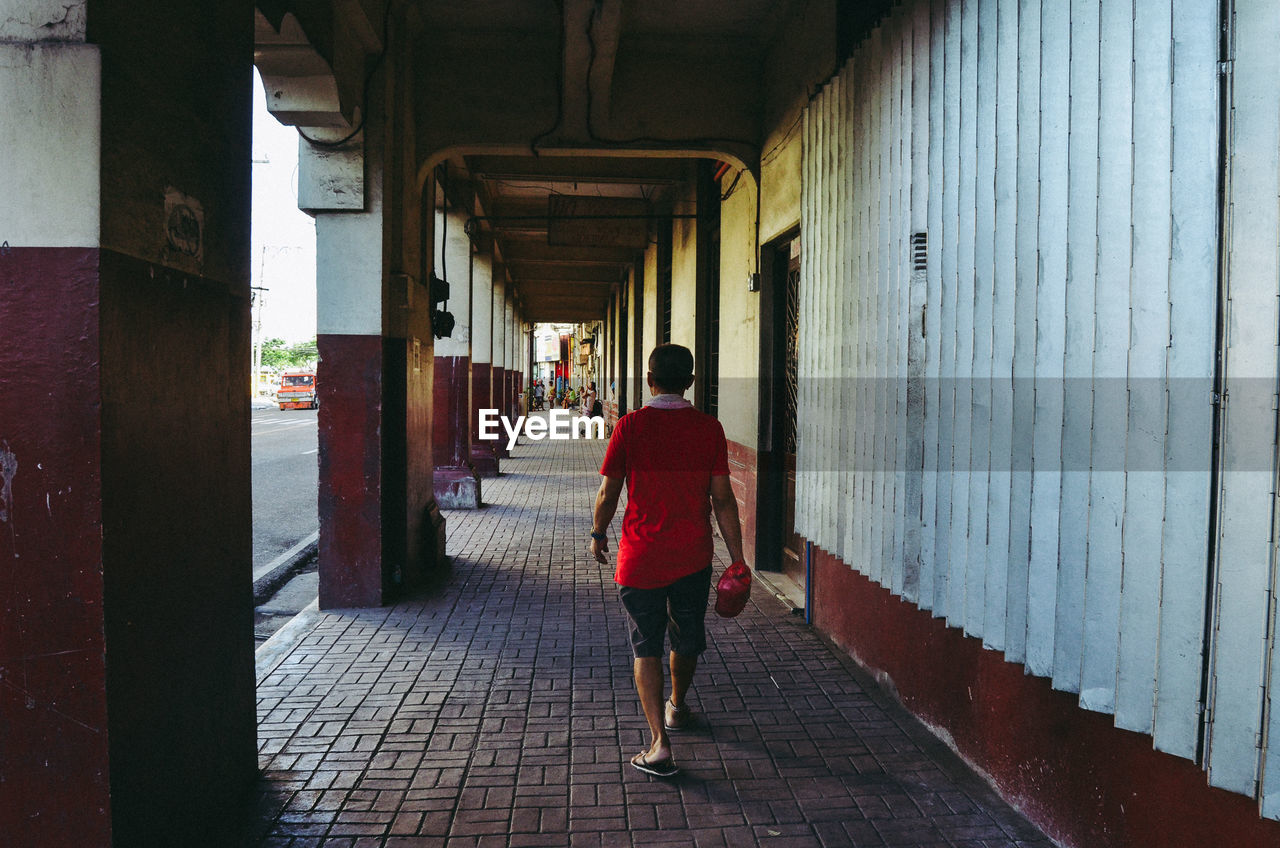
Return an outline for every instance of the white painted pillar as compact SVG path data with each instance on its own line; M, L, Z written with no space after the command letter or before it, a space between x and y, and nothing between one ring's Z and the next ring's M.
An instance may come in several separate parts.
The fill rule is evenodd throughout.
M493 346L493 252L480 251L472 255L471 295L472 309L471 377L472 381L471 426L477 428L481 409L501 408L494 401L493 385L494 365L492 356ZM474 429L471 447L471 461L479 477L496 477L499 472L497 442L478 439L478 430Z
M506 302L506 281L502 278L494 278L492 289L492 310L493 344L492 351L493 373L493 406L501 410L503 414L509 414L509 405L507 401L507 339L505 318ZM499 456L504 457L509 455L504 441L498 447Z
M482 503L480 481L471 462L472 424L471 367L473 322L472 260L471 241L464 229L468 216L464 209L435 212L435 256L442 258L435 272L450 286L446 308L453 316L455 322L451 335L435 341L434 376L434 460L435 466L434 491L441 508L476 508Z

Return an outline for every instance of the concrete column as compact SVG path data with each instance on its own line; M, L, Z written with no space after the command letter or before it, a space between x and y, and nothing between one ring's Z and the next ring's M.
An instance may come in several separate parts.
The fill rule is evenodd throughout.
M507 363L506 308L506 277L494 276L492 288L492 337L493 341L492 354L493 367L492 374L492 406L501 410L503 414L510 416L510 409L507 400ZM497 442L496 453L500 458L510 456L506 439Z
M384 342L382 333L383 243L385 221L376 122L366 124L364 165L366 205L363 212L315 212L317 255L317 316L319 424L320 607L325 608L376 606L383 602L384 592L382 499L384 482L381 438L384 394ZM301 158L308 157L308 143L301 140Z
M480 480L471 462L472 424L471 376L472 334L474 328L471 242L464 229L468 216L465 210L459 208L437 213L435 227L436 255L443 259L435 271L451 285L447 309L454 315L455 323L451 337L435 340L433 433L435 470L435 494L441 508L476 508L482 504Z
M480 477L496 477L499 472L498 456L495 447L500 441L480 440L478 430L480 412L485 409L498 408L492 401L493 349L492 303L493 297L493 256L491 250L473 253L472 260L471 295L474 310L472 324L474 330L471 349L471 371L472 391L469 423L472 429L471 462Z
M249 225L251 4L206 5L183 1L116 4L95 18L92 44L87 42L88 3L19 1L0 15L0 369L0 576L5 608L0 620L0 841L7 845L157 845L173 843L175 821L199 822L200 844L233 844L222 828L238 819L238 803L256 778L249 431ZM138 40L143 32L163 32L163 39Z
M319 350L319 601L322 608L379 606L399 592L419 588L444 561L444 523L433 497L430 438L431 368L427 289L403 269L418 267L416 247L404 246L420 232L417 188L405 189L404 149L407 131L403 120L388 121L387 106L402 99L394 61L384 63L364 88L362 131L336 148L299 139L299 206L317 218L317 338ZM278 118L294 123L315 121L323 125L306 127L307 137L335 140L348 135L336 96L316 98L318 92L334 95L334 86L288 73L298 63L317 68L315 54L303 61L301 35L288 21L279 35L258 15L258 55ZM358 8L347 5L342 14L358 15Z
M513 292L508 289L506 302L505 317L507 389L507 404L513 417L519 415L518 384L518 365L516 355L515 324L515 302Z
M528 383L526 375L528 364L528 359L526 355L527 341L523 328L523 323L521 310L517 308L514 319L515 327L512 353L517 380L517 393L518 411L522 414L526 414L527 406L525 391Z

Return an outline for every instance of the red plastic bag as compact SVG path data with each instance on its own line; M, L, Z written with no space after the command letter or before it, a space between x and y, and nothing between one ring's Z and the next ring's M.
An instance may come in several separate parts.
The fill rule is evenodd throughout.
M744 608L750 595L751 581L751 571L741 560L730 565L721 576L716 586L717 596L715 610L720 617L730 618L737 616Z

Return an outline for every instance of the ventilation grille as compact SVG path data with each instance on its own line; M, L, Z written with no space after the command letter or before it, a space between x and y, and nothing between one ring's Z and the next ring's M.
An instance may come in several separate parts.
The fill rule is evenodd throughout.
M927 232L916 232L911 235L912 269L917 272L923 272L927 270Z

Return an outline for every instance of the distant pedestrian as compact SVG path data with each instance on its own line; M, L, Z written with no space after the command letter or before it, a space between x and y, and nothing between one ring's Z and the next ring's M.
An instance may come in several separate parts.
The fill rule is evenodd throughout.
M709 517L713 512L732 559L738 563L743 557L738 508L728 477L727 444L721 424L713 417L695 409L682 395L693 382L693 354L683 346L667 344L656 347L649 357L647 380L651 396L649 403L619 420L606 450L593 515L591 551L597 561L606 565L609 548L606 533L617 507L623 484L627 486L628 501L622 524L615 577L622 603L630 618L635 684L651 734L651 746L631 758L632 767L654 776L669 777L678 773L667 732L690 728L695 719L685 700L699 657L705 648L704 618L711 584L713 547ZM665 701L662 659L667 635L670 639L671 697Z

